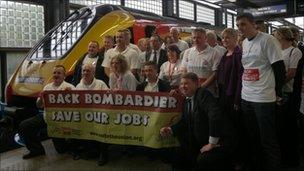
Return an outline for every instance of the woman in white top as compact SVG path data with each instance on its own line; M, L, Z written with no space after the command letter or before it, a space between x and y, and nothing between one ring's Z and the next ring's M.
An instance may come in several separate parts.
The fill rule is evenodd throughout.
M276 37L280 44L283 51L283 58L286 70L286 77L285 84L283 87L283 92L285 97L289 99L288 94L291 94L293 91L293 86L294 78L296 73L296 69L298 64L298 62L302 56L301 52L296 46L293 35L290 29L286 27L282 27L277 29L274 35Z
M137 82L137 81L133 74L130 72L128 64L124 56L125 55L119 54L118 55L112 58L111 61L111 71L109 83L110 89L115 90L123 90L134 91L136 90Z
M290 29L286 27L282 27L277 29L274 35L280 43L282 50L283 58L286 70L286 76L285 83L283 87L283 107L279 108L276 115L278 128L277 132L279 132L278 137L281 147L282 163L285 165L295 166L299 164L298 146L297 137L297 125L296 114L291 110L293 106L292 103L292 96L294 79L299 60L302 56L301 52L296 46L295 40L292 33ZM294 139L294 142L289 140Z
M178 88L180 81L182 72L181 72L180 68L181 62L179 58L181 52L177 46L178 45L172 44L167 47L167 51L168 61L162 64L162 65L160 68L159 78L166 81L170 82L170 86L173 88Z

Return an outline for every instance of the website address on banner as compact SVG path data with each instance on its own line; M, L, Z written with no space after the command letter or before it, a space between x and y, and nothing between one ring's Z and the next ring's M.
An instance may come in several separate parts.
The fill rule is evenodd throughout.
M104 134L99 134L94 132L90 132L90 135L92 135L108 139L119 139L128 140L132 140L141 142L143 141L143 137L139 136L135 136L121 135L117 135L102 133Z

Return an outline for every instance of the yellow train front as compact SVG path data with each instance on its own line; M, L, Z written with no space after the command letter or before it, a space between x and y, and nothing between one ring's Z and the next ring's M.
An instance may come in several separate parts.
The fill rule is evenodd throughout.
M67 19L62 21L46 34L32 49L24 59L20 65L16 70L8 82L5 96L7 105L4 111L6 118L0 122L0 127L13 127L18 128L19 123L23 120L37 114L38 110L35 104L36 100L44 86L52 80L52 71L53 67L60 64L66 67L67 72L67 76L71 76L74 72L75 66L77 62L87 51L87 46L91 40L98 41L101 46L103 45L103 39L106 35L110 35L114 36L117 31L123 29L130 29L133 37L132 42L136 43L141 37L149 37L156 32L163 37L169 34L170 27L175 26L189 26L189 23L161 17L155 14L113 5L100 5L82 8L72 13Z

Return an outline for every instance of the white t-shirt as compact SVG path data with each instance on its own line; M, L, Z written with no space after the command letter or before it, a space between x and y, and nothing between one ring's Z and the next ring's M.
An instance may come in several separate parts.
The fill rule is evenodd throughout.
M132 73L128 71L129 72L127 72L119 77L115 76L117 75L113 73L110 74L109 83L110 89L117 90L121 90L136 91L137 84L137 80L136 79Z
M91 64L95 66L96 68L97 59L98 61L98 56L93 57L89 57L89 55L86 55L82 63L82 66L87 64Z
M107 90L109 89L107 85L101 80L95 79L95 77L90 85L85 85L83 81L83 80L82 78L80 82L76 87L76 89L79 90Z
M166 81L170 82L170 85L173 86L179 86L181 78L182 71L180 70L181 62L179 59L175 64L171 63L168 61L162 64L160 68L159 78Z
M179 40L176 44L181 52L182 51L183 51L189 48L189 47L188 43L182 40Z
M53 83L53 82L46 85L43 89L43 91L46 90L51 90L49 91L54 90L59 90L57 91L61 90L60 91L68 89L71 89L72 90L76 88L71 84L64 81L59 85L61 86L55 86Z
M129 47L126 48L123 52L119 52L117 49L117 47L110 49L105 53L105 57L102 64L103 67L110 68L111 65L110 64L112 58L119 54L121 54L125 56L130 68L133 69L139 69L140 67L140 62L138 54L135 50Z
M300 60L302 56L302 52L300 51L301 50L292 46L291 46L288 48L283 50L283 58L286 70L287 73L288 71L288 69L291 68L296 69L299 61ZM291 92L293 91L293 87L294 79L291 79L290 81L284 84L283 88L283 92Z
M172 43L176 45L177 45L179 49L181 52L188 49L189 47L188 43L186 41L180 40L176 43ZM163 43L161 47L162 49L166 49L166 47L164 43Z
M226 53L227 49L224 47L217 44L214 48L217 50L218 50L219 53L222 58L225 53Z
M200 52L198 51L196 47L193 47L185 51L181 66L181 70L186 70L187 72L191 72L196 73L200 80L200 83L202 83L207 79L209 78L213 71L216 71L218 66L221 59L221 57L218 51L208 45L206 49ZM207 87L213 94L214 95L216 95L216 89L215 82L212 83L212 84Z
M130 43L129 43L128 47L129 47L136 51L138 55L139 53L140 55L141 51L138 47L137 45Z
M258 34L249 42L247 38L243 42L242 65L243 63L244 71L242 78L242 99L252 102L262 102L260 103L274 102L276 101L275 84L275 79L273 71L271 65L272 64L282 59L282 51L280 47L279 42L272 36L262 32L258 32Z
M43 89L43 91L63 91L68 89L73 90L76 88L71 84L64 81L58 86L55 86L53 82L46 85L45 86ZM46 116L44 111L43 116L45 121L46 120Z

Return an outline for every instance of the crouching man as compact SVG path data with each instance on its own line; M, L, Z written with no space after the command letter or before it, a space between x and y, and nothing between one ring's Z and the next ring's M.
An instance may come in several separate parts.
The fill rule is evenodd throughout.
M164 127L160 129L160 135L165 138L173 135L177 137L181 145L174 163L174 168L182 170L212 170L217 171L230 170L230 155L233 149L233 128L231 122L223 114L219 108L214 97L212 95L208 90L199 86L199 81L197 75L193 73L187 73L181 76L181 80L180 89L182 93L186 98L186 100L183 107L182 116L179 122L170 127Z
M39 131L47 126L44 119L44 116L37 114L37 115L25 120L21 122L20 127L19 133L24 140L26 147L29 151L29 153L24 155L22 159L27 159L38 156L45 155L45 151L37 135ZM65 72L65 67L61 65L58 65L54 67L53 72L53 81L45 86L42 91L49 90L55 90L57 91L70 90L74 89L74 86L64 81L66 70ZM61 138L52 138L56 150L57 150L58 153L62 153L66 151L65 140ZM43 100L42 97L39 97L36 103L38 108L43 108L44 106Z

